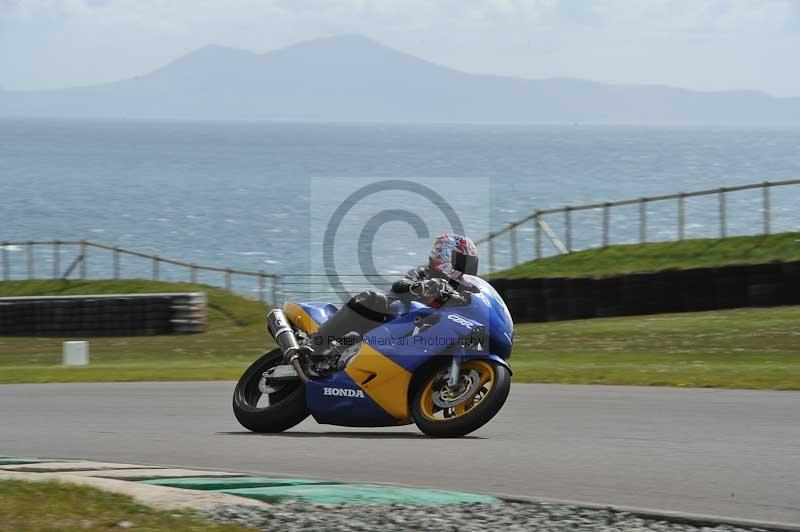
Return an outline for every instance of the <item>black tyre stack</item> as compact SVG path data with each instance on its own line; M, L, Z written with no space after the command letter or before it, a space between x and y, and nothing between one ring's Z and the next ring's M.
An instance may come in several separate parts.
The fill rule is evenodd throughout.
M749 265L736 265L713 268L699 268L597 278L498 279L491 282L507 303L513 319L518 323L568 320L585 318L699 311L747 307L759 307L800 304L800 261Z
M205 294L188 294L146 294L136 295L11 298L0 298L0 336L96 337L105 336L137 336L167 334L181 332L202 332L205 328ZM188 306L191 310L190 320L185 319L185 310Z

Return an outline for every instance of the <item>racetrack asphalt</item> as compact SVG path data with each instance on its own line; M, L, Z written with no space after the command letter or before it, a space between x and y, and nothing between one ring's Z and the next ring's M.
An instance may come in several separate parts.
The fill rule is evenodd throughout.
M469 437L456 440L426 438L412 426L391 428L357 429L316 424L311 418L283 435L259 435L246 432L237 424L230 407L234 382L187 382L0 385L0 455L77 458L160 465L168 465L336 480L386 482L505 495L548 498L800 524L800 392L526 384L514 384L506 406L493 421Z

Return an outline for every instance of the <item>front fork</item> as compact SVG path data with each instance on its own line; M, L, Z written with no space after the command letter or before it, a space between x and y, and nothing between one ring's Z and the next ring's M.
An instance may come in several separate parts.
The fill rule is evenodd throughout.
M447 387L452 390L456 390L460 382L460 368L462 356L459 352L453 355L448 373L447 382Z

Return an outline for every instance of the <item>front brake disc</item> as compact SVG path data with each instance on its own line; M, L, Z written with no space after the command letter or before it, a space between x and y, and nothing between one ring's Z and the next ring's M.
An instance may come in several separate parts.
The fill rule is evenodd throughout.
M443 409L455 407L467 401L473 400L478 391L480 380L479 374L475 370L471 370L469 374L463 377L469 380L457 393L454 397L443 398L442 394L448 391L446 385L433 395L432 400L435 406Z
M272 394L276 392L285 386L285 384L280 384L276 386L267 383L267 378L268 380L270 371L266 371L268 372L263 373L259 381L258 386L259 391L263 394L267 395Z

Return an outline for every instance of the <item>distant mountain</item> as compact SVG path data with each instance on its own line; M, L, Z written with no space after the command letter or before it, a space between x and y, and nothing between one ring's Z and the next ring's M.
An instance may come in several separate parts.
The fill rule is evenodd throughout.
M263 54L212 45L195 51L148 74L121 81L88 87L40 91L0 91L0 116L47 117L123 117L145 119L354 121L569 123L642 123L646 124L691 123L729 124L734 123L800 123L800 98L779 98L753 91L703 92L653 85L613 85L573 79L532 80L498 76L469 74L402 53L360 36L340 36L309 41Z

